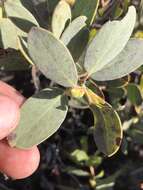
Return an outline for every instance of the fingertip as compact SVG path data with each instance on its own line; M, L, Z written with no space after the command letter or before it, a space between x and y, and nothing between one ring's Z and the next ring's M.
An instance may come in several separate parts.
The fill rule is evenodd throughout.
M35 146L28 150L23 150L10 147L6 142L7 141L1 141L0 144L0 152L3 152L3 154L0 154L0 171L4 173L13 179L23 179L30 176L31 175L36 171L39 165L40 161L40 153L37 147Z
M2 81L0 81L0 94L2 94L6 96L7 96L15 101L18 105L19 106L20 106L24 103L25 99L17 90L9 85Z

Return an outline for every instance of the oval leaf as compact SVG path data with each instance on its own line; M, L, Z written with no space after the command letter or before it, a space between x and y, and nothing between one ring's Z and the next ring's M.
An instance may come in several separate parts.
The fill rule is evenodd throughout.
M30 30L32 26L39 26L38 22L36 20L32 14L21 4L19 0L7 0L4 4L5 10L7 15L13 22L17 27L26 32L30 32L28 31Z
M143 40L139 39L131 39L128 43L124 50L112 61L110 66L102 69L101 71L97 72L91 76L94 80L100 81L104 81L113 80L123 77L134 71L138 68L143 64Z
M121 128L121 124L118 116L116 112L110 106L106 104L106 105L104 108L100 109L95 106L91 106L91 109L94 115L94 128L95 126L94 135L95 142L97 146L97 147L101 152L110 157L114 155L119 149L121 144L122 137Z
M52 80L57 83L66 87L71 87L76 85L78 80L78 77L76 67L74 63L74 61L69 51L59 40L54 37L54 35L46 30L34 27L31 31L28 37L28 45L29 53L34 62L41 72L48 78ZM38 49L43 50L39 53L38 54Z
M56 7L53 14L52 21L52 30L55 36L55 37L60 38L61 35L63 31L68 20L71 20L71 9L69 5L66 1L62 0L61 0Z
M136 11L135 9L132 5L124 18L120 21L110 21L105 24L98 33L95 37L90 43L86 53L84 65L89 74L90 75L100 70L106 65L110 63L123 49L127 43L133 31L135 25L136 19Z
M86 26L86 23L85 23L87 19L87 17L83 16L81 16L77 18L70 24L69 25L66 29L62 35L61 39L65 45L69 45L68 44L71 40L80 30Z
M66 116L68 108L67 109L68 99L63 95L63 91L57 88L49 88L40 92L27 100L24 104L21 109L21 119L19 125L15 131L10 135L9 140L9 145L17 147L26 149L39 144L52 135L57 131L64 120Z
M121 142L123 134L122 133L121 122L117 113L108 103L101 101L101 102L100 106L96 104L97 98L94 93L90 90L88 90L88 94L91 100L90 109L92 110L94 117L94 134L95 142L99 150L100 151L109 157L115 154L119 149Z

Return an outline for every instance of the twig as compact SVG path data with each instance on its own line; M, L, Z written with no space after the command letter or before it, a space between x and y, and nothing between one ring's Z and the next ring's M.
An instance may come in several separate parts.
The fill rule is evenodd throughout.
M37 93L40 89L40 82L38 74L38 71L35 65L32 66L32 71L31 72L33 81L35 88L35 89Z

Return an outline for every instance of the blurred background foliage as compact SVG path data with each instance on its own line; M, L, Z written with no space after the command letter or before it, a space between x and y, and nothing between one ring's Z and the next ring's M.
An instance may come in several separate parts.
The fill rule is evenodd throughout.
M143 189L143 66L129 76L123 78L118 80L107 82L98 82L100 89L103 90L105 98L118 112L122 121L124 133L124 139L120 151L114 156L110 158L104 157L101 153L97 151L92 132L93 117L88 109L83 110L71 108L67 119L64 123L59 131L47 141L40 145L41 155L41 163L38 171L32 176L24 180L14 181L5 179L2 174L0 178L0 190L95 190L93 189L102 190L139 190ZM101 0L98 9L96 19L92 25L90 34L92 38L107 20L119 19L125 15L129 5L133 4L136 7L138 15L136 26L132 37L143 38L143 0ZM16 87L21 93L27 97L33 94L36 90L30 70L16 71L5 71L1 66L0 76L2 80ZM50 26L51 18L54 8L58 1L59 0L21 0L24 6L34 14L41 26L47 28ZM11 61L9 49L4 52L1 48L0 57L0 63ZM41 75L39 77L41 88L45 87L51 83ZM19 60L18 55L11 60L16 64Z

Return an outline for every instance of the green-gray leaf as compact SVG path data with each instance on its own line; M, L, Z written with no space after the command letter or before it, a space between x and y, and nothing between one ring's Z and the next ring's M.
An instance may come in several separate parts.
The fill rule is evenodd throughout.
M78 77L76 67L74 63L74 61L69 51L60 40L56 39L52 33L46 30L40 28L36 28L34 27L29 34L28 39L28 47L30 55L36 65L39 69L46 77L63 86L68 87L72 87L76 85L78 80ZM39 53L38 50L42 50Z
M123 50L129 39L133 31L135 25L136 19L136 12L135 8L132 6L130 6L128 12L124 18L120 21L110 21L105 24L91 42L88 47L86 52L85 61L84 65L86 70L88 71L89 75L93 74L102 69L105 65L110 64L111 61Z
M9 145L17 147L26 149L38 144L42 142L48 138L52 135L57 131L64 120L66 116L68 108L67 109L68 99L64 94L63 96L63 91L57 88L49 88L43 90L37 94L27 100L24 104L21 109L21 117L19 125L15 131L10 135L9 140Z
M18 49L18 41L16 33L17 34L16 26L15 28L14 24L7 18L4 18L0 19L0 34L1 48L5 49L9 48Z
M30 30L32 26L39 26L38 22L36 20L32 14L23 6L22 5L19 0L7 0L4 4L5 10L8 17L12 20L14 24L25 32L29 32L29 30Z
M97 147L101 152L108 156L112 156L113 155L118 151L121 144L122 136L123 136L122 131L121 122L119 117L117 113L112 107L111 105L110 105L106 102L99 99L100 102L97 105L97 95L95 95L92 91L88 89L88 95L91 102L90 107L91 111L92 110L94 117L94 136Z
M65 45L69 45L68 44L71 40L80 30L86 26L86 23L85 23L87 19L88 18L84 16L80 16L78 17L70 24L69 25L66 29L62 35L61 39L64 43Z
M55 37L60 38L61 35L63 31L68 20L71 20L71 9L69 5L66 1L62 0L61 0L56 7L53 14L52 21L52 30L55 36Z
M143 40L139 39L131 39L127 44L127 45L121 53L111 62L109 67L106 67L102 69L103 70L97 72L91 76L92 78L98 81L104 81L117 79L125 76L134 71L138 68L143 64Z
M90 26L93 22L95 18L96 14L99 4L99 0L76 0L76 2L72 10L72 12L73 18L77 18L78 16L83 15L87 17L88 19L88 24L90 24Z
M106 103L102 108L99 108L94 105L91 106L91 109L94 115L94 125L95 129L94 132L94 136L95 142L99 150L100 151L105 154L105 155L110 156L114 155L118 150L120 146L122 138L122 134L121 123L118 115L109 104Z

